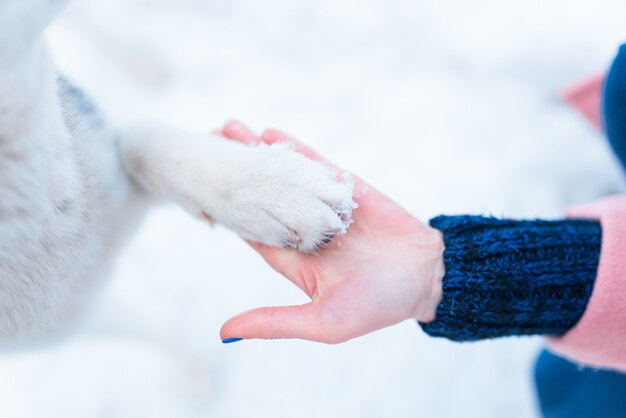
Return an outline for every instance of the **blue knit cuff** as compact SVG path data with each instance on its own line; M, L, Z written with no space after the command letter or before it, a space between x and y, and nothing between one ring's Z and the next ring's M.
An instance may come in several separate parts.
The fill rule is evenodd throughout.
M591 295L599 261L601 240L601 227L598 222L587 220L533 221L519 221L477 216L440 216L430 221L430 225L443 232L445 247L444 255L445 271L443 282L443 298L437 308L435 321L419 324L431 336L443 337L457 341L468 341L514 335L560 335L570 329L582 316Z

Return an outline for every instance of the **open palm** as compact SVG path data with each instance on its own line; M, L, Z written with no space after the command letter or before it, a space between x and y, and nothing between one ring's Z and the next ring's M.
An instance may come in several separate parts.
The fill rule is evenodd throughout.
M436 307L441 298L441 279L443 275L443 241L439 232L418 220L386 196L355 177L355 200L359 206L353 213L353 223L346 234L335 238L316 254L301 253L296 250L270 247L250 242L268 264L303 290L313 300L305 305L259 308L243 313L227 321L221 329L222 341L257 338L269 339L286 338L297 338L327 343L338 343L412 318L427 322L434 319ZM280 132L268 129L260 138L238 122L229 122L220 133L230 139L253 145L261 141L269 144L281 141L294 143L296 150L311 158L331 165L315 152Z

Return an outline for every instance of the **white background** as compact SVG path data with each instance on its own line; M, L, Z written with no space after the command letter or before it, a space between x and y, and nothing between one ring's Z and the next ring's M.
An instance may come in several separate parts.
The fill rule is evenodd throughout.
M50 36L59 67L91 95L115 124L153 117L206 133L234 116L258 130L272 126L286 130L380 188L424 221L440 213L477 213L522 217L559 217L569 204L585 202L624 189L619 169L602 137L557 99L559 88L606 67L620 42L626 39L626 6L623 1L558 1L274 0L270 2L247 0L92 0L74 3L51 30ZM406 323L335 347L296 341L244 341L222 346L218 333L221 322L240 311L260 305L304 303L304 297L226 229L209 228L172 206L155 209L121 256L114 273L72 333L48 345L2 354L0 361L0 417L23 418L152 417L285 418L534 417L531 364L541 344L540 338L517 338L463 345L426 337L414 323Z

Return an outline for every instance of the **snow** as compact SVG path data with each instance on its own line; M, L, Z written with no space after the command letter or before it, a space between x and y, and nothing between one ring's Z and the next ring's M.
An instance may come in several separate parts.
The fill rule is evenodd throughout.
M608 0L501 1L313 0L260 2L251 0L115 0L75 2L51 30L50 37L60 67L95 98L111 119L120 125L151 116L206 133L234 116L258 130L271 126L286 130L377 186L423 220L441 213L484 213L521 217L559 217L568 206L626 189L618 167L602 137L556 99L560 87L606 67L625 33L626 3ZM113 275L73 332L52 343L3 354L0 358L0 416L20 418L151 417L217 417L221 418L332 417L528 417L536 415L531 380L532 361L542 343L540 338L516 338L469 345L428 338L410 321L335 347L300 341L245 341L222 346L217 331L229 316L256 306L302 303L305 296L266 266L246 245L225 229L207 227L173 206L155 208L119 259Z

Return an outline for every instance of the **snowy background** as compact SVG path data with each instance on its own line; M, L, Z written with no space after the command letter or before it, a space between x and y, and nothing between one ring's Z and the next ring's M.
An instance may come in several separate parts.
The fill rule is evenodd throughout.
M624 189L618 168L601 136L558 100L557 93L563 86L605 68L621 40L626 39L626 3L616 0L422 1L410 0L112 0L75 2L49 32L59 66L94 98L113 121L121 124L150 116L201 131L209 131L234 116L258 130L271 126L284 129L379 187L423 220L440 213L481 213L525 217L558 217L569 204L585 202ZM218 333L221 323L234 314L256 306L305 302L299 291L267 267L247 246L226 230L206 227L173 206L155 209L119 259L115 272L74 332L52 344L3 354L0 358L0 417L14 418L166 417L283 418L535 417L530 367L542 341L535 337L463 345L427 338L414 323L406 323L335 347L299 341L246 341L222 346Z

